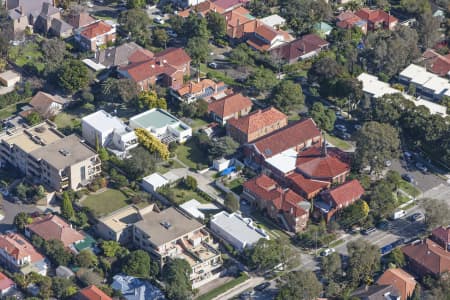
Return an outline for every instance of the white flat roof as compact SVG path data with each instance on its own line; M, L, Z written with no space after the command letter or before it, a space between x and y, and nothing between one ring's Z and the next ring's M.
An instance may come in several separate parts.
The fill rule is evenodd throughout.
M143 177L142 181L152 185L155 190L160 187L169 183L169 182L166 178L161 175L157 173L154 173L144 178Z
M105 65L99 64L90 59L83 59L82 62L88 66L88 67L97 72L98 71L100 71L106 69Z
M409 79L414 84L422 86L427 89L432 90L434 94L439 95L445 95L450 96L450 84L447 79L427 71L426 68L417 65L411 64L403 70L399 75Z
M16 71L9 70L2 73L0 73L0 78L4 79L5 80L11 80L20 78L20 74L15 72Z
M266 162L270 164L270 165L284 173L287 173L291 171L295 170L296 166L297 156L297 152L293 149L288 149L274 156L273 156L266 160Z
M121 131L125 131L127 127L119 118L111 115L103 110L98 111L93 113L82 118L82 122L84 122L88 124L97 130L102 132L109 131L112 129L115 129Z
M200 202L195 199L186 202L180 205L181 210L182 209L194 217L204 219L205 215L204 214L201 210L219 210L219 208L215 205L211 203L205 204L200 203Z
M212 216L211 222L244 244L245 243L251 245L256 243L259 239L264 238L269 239L268 235L261 229L257 228L252 225L253 221L249 218L244 218L238 214L234 213L230 214L224 211Z
M280 16L276 14L274 14L261 19L260 20L261 22L271 27L275 27L279 25L287 23L286 22L286 20Z
M418 98L413 97L407 94L401 92L389 86L389 84L378 80L377 77L366 73L361 73L357 79L362 82L364 92L373 95L373 97L377 98L381 97L386 94L391 94L400 93L407 99L414 103L414 105L419 106L423 105L429 109L431 114L439 114L445 117L446 115L446 107L430 101Z

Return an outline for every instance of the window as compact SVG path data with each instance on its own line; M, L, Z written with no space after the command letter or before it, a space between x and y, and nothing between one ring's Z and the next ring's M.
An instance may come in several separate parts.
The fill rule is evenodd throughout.
M82 166L80 169L80 175L81 181L85 181L86 179L86 170L85 166Z

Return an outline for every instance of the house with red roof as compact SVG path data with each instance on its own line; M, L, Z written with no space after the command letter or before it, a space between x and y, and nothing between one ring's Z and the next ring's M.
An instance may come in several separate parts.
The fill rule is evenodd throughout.
M405 246L401 249L405 256L408 263L408 269L412 271L415 274L421 277L429 275L430 276L437 277L446 272L450 271L450 252L447 251L437 243L430 239L423 240L425 241Z
M220 124L225 125L229 121L233 119L237 119L248 115L252 108L253 104L251 100L247 97L243 96L240 92L236 94L230 95L218 100L212 102L208 104L208 112L212 120Z
M111 300L113 299L104 293L104 292L94 285L91 285L83 289L81 289L75 297L76 300Z
M294 38L287 32L283 30L278 30L259 21L256 22L256 27L253 33L248 36L247 43L250 47L258 51L263 52L270 51L276 47L280 47L294 40Z
M363 188L358 180L354 179L336 187L325 191L321 193L321 199L314 202L314 206L316 215L322 214L327 222L331 220L335 213L345 208L359 200L365 192Z
M227 12L235 9L241 7L251 1L247 0L217 0L213 2L216 6L221 8L224 12Z
M191 59L184 49L180 48L168 48L163 51L155 54L145 49L138 49L128 58L129 64L119 67L118 71L121 76L132 80L137 83L137 84L141 90L147 90L151 87L159 84L162 86L177 89L183 87L183 78L190 75L190 67Z
M349 29L355 27L356 27L360 28L363 33L366 34L368 29L367 21L354 14L354 13L350 11L346 11L339 14L336 18L336 26L343 29Z
M224 13L224 9L216 4L216 3L209 0L202 2L195 5L184 10L178 12L177 15L183 18L187 18L192 13L194 13L202 17L206 17L207 14L212 11L216 12L221 14Z
M266 175L262 174L245 182L243 185L243 192L241 195L242 198L247 200L261 211L265 212L269 217L278 222L286 229L293 232L298 232L303 230L306 228L309 217L309 210L310 204L302 197L290 189L284 189L278 185L278 183Z
M280 46L274 48L270 51L271 55L278 57L287 63L290 64L294 63L300 60L304 60L315 56L319 54L322 50L329 48L329 42L323 39L315 34L307 34L302 37Z
M191 81L185 84L181 87L177 89L170 89L170 95L175 99L181 102L189 103L193 103L199 99L202 99L209 102L210 101L222 99L232 92L224 82L217 82L207 78L205 78L199 81Z
M288 118L285 114L273 107L270 107L263 110L259 109L243 117L231 119L227 122L227 135L231 137L241 144L252 142L268 134L287 126L288 122Z
M426 69L430 72L442 77L450 76L450 54L445 55L441 55L434 50L432 49L427 49L422 55L422 61L426 67Z
M75 39L84 50L95 51L99 48L109 43L113 43L116 38L116 29L115 25L111 25L102 20L99 20L95 22L83 27L78 28L75 32Z
M363 8L355 12L355 15L359 17L363 20L367 22L367 29L370 31L381 29L393 30L398 23L398 19L381 9L374 10L367 8Z
M315 197L322 191L329 188L332 184L328 181L325 181L308 178L300 173L295 172L287 176L288 186L294 191L306 199L311 201Z
M227 36L231 39L240 40L244 38L249 34L253 33L257 27L257 20L252 16L248 10L243 7L238 7L222 14L225 18L226 22L226 32Z
M377 282L378 285L392 285L399 292L400 296L400 300L408 300L413 294L417 283L412 275L400 268L390 268L385 271L379 278Z
M450 226L447 227L441 226L432 230L432 232L431 239L445 249L450 250Z
M9 269L16 272L20 272L23 274L27 274L31 272L34 272L46 276L49 265L45 257L38 252L31 243L26 240L25 237L17 233L9 232L11 233L0 234L0 262Z
M36 235L43 239L47 241L53 240L57 240L61 241L66 248L72 251L76 252L75 245L84 241L86 237L84 234L72 228L73 227L57 215L49 214L44 215L33 218L32 222L25 227L25 236L30 238L34 235Z
M0 272L0 297L3 297L12 289L16 287L15 283L8 277L4 274L5 273Z

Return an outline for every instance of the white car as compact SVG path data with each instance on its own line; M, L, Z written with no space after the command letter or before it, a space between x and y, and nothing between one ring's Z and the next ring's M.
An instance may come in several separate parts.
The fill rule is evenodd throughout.
M158 16L157 15L154 19L155 23L159 24L163 24L165 23L162 17Z
M331 255L331 254L336 252L337 251L333 248L326 248L326 249L322 251L320 255L324 257Z
M86 3L87 7L92 8L95 6L90 2L88 2Z

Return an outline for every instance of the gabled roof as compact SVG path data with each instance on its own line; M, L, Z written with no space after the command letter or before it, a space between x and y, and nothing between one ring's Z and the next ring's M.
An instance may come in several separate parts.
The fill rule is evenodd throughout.
M354 179L343 184L323 193L328 196L330 200L334 202L335 207L339 207L340 205L344 205L347 203L352 203L357 200L361 198L365 191L357 179Z
M299 153L297 160L297 169L305 175L310 178L320 179L321 178L333 178L337 176L345 173L349 171L350 169L349 165L343 162L336 157L336 155L330 153L324 154L322 148L312 147L308 149Z
M90 286L85 288L79 291L79 295L81 296L83 300L112 300L112 298L107 295L102 291L94 285L92 285Z
M406 256L420 266L426 270L431 274L438 275L450 270L450 252L446 252L443 248L436 243L429 239L426 239L424 243L423 240L421 243L413 245L407 245L401 249Z
M196 94L200 93L206 89L209 88L213 88L213 89L226 86L224 82L216 82L210 79L205 78L198 82L191 81L187 83L175 91L181 96L183 96L187 94Z
M238 119L233 119L228 121L229 125L248 135L257 131L265 127L273 125L287 118L285 114L273 107L270 107L263 110L257 110L249 114Z
M392 268L394 269L389 269L384 272L378 280L377 284L381 285L385 285L392 284L395 288L400 294L402 300L407 300L413 294L416 284L414 277L402 269L398 268Z
M443 226L442 226L435 228L432 232L432 236L436 239L437 239L443 242L447 245L450 244L450 226L446 228Z
M309 140L321 136L320 131L312 119L308 118L309 119L302 120L290 125L259 139L252 143L257 151L266 158L268 158L280 153L288 149L293 148L301 144L305 143Z
M0 292L6 290L11 287L15 285L15 283L8 277L4 274L5 273L0 272Z
M308 34L287 44L272 50L278 52L282 59L288 60L297 59L308 53L319 50L324 47L328 46L330 44L326 41L315 34Z
M446 76L449 74L450 70L450 54L444 55L446 56L441 55L432 49L427 49L422 55L423 58L426 66L429 71L436 74L440 76Z
M234 114L239 112L244 109L252 107L252 102L249 98L244 96L240 92L223 98L215 101L208 104L208 112L215 112L213 113L222 118L227 117Z
M90 16L89 13L85 12L81 12L76 14L71 14L66 17L66 19L67 23L68 23L75 28L78 28L86 26L96 21L96 19Z
M367 285L359 288L352 293L351 296L354 297L358 298L362 300L388 300L392 299L393 300L398 295L398 291L391 285L375 285L367 286Z
M128 59L129 63L133 64L134 63L138 63L147 61L152 60L153 56L154 58L154 53L146 49L139 47L138 47L132 51L131 56L129 53Z
M31 263L42 261L44 258L41 254L37 252L33 245L26 240L22 235L15 233L9 233L0 235L0 248L11 256L17 260L30 256L31 260Z
M293 191L289 189L284 191L282 195L282 199L281 208L278 209L280 209L287 214L294 215L292 216L298 217L303 215L308 214L308 211L301 207L301 203L306 201L305 199Z
M93 23L85 27L81 30L80 34L88 39L92 39L108 32L113 28L112 26L103 21L99 21L94 23Z
M290 175L289 174L288 178L291 182L291 184L296 186L307 194L314 193L322 190L328 187L330 184L329 182L316 180L312 179L309 179L303 176L302 174L298 173L294 173Z
M220 7L225 10L238 6L240 6L250 1L242 0L217 0L213 2L216 6Z
M379 22L381 21L390 24L398 21L398 19L391 15L380 9L374 10L372 10L368 8L363 8L359 10L354 14L365 20L375 23L375 22Z
M181 17L186 18L192 13L194 12L203 16L204 18L209 12L213 11L221 14L221 13L225 12L223 8L215 4L214 2L207 0L189 8L184 10L177 13L177 15Z
M39 113L43 115L47 113L50 109L50 107L54 102L62 105L65 101L58 96L54 96L44 92L40 91L31 99L31 100L29 104Z
M56 215L47 214L49 215L42 216L35 218L31 224L27 226L30 231L39 236L45 240L60 240L66 248L77 242L84 240L85 236L74 229L66 222L61 218Z
M157 60L165 60L170 64L174 66L181 66L190 62L191 60L190 56L187 53L183 48L168 48L164 50L155 54L156 61Z
M246 181L243 185L243 187L259 198L267 201L275 199L280 197L282 191L279 187L276 181L264 174L263 174Z
M140 46L133 42L129 42L116 47L113 47L97 51L95 58L96 62L103 65L107 67L116 66L127 65L129 62L129 58L133 56L138 49L142 49ZM147 53L147 59L151 59L154 55L149 51L143 53Z

